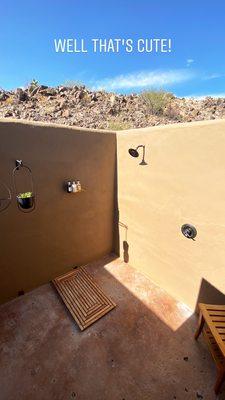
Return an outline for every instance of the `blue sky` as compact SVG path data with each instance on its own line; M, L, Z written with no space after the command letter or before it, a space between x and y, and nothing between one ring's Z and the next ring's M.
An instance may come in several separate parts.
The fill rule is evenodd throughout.
M171 91L180 96L225 95L225 0L209 1L154 0L117 0L112 1L44 0L35 1L31 0L1 0L0 47L0 87L8 89L27 85L34 77L41 83L49 85L58 85L68 81L76 81L83 82L93 88L102 88L119 92L139 92L149 88L160 88ZM118 53L93 53L91 46L91 38L132 38L135 42L140 38L172 38L172 52L164 53L139 53L135 50L131 54L122 50ZM88 53L56 53L53 39L70 38L84 39Z

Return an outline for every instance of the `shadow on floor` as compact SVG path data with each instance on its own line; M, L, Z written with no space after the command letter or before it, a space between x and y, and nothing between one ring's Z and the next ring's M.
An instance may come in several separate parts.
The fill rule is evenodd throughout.
M86 268L102 288L117 304L116 308L83 332L81 332L51 285L44 285L37 289L0 307L0 364L1 398L5 400L65 400L69 399L90 400L176 400L197 399L212 400L216 398L213 391L213 387L217 371L202 338L195 342L193 336L197 321L188 308L176 301L147 278L128 265L111 255L86 267ZM218 399L225 399L225 389Z

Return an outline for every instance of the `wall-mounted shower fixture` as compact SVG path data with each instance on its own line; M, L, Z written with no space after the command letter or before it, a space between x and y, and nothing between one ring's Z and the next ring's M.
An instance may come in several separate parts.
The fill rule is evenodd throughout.
M17 203L19 210L24 212L27 213L33 211L35 208L35 199L34 188L32 172L30 168L26 165L24 165L22 160L16 159L18 160L15 160L16 167L14 168L12 173L14 189L16 193L16 197ZM18 191L17 184L17 176L22 169L23 169L28 172L28 173L30 180L30 184L29 191L27 190L24 192Z
M68 193L75 193L83 191L82 186L81 188L81 184L79 180L75 180L77 181L67 181L66 184L66 189Z
M138 164L141 165L147 165L146 161L145 160L145 145L139 145L135 148L130 148L128 151L131 156L135 158L139 157L139 154L138 149L141 148L142 148L142 161Z
M183 226L182 224L181 230L182 234L187 238L189 239L193 239L193 241L196 236L197 236L197 232L196 228L192 225L188 224L184 224Z

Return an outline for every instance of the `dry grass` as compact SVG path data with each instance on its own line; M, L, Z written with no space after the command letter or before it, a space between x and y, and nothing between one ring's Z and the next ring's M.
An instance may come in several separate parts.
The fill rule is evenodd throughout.
M121 119L117 117L118 118L114 118L108 121L108 125L107 128L111 130L117 131L120 130L124 130L131 129L132 127L132 126L129 122L121 120Z
M10 105L14 103L14 98L15 97L11 96L7 98L4 103L8 105Z

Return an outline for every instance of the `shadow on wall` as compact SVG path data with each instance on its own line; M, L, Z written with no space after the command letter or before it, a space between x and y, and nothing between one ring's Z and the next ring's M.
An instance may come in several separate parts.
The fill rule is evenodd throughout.
M203 278L202 278L201 282L198 296L196 304L195 311L198 312L198 303L214 304L219 305L224 305L225 303L225 294L216 288L209 282Z
M125 224L121 222L119 222L119 227L120 225L123 229L124 228L125 233L125 237L123 241L123 261L126 263L130 262L129 261L129 245L127 240L128 230L128 226Z
M128 263L129 261L129 245L127 241L123 241L123 259L125 263Z
M113 249L114 253L120 256L120 246L119 227L119 214L118 195L118 169L117 150L117 143L116 141L115 150L115 163L114 182L114 205L113 232Z
M120 256L120 247L119 226L120 226L125 229L125 240L123 240L123 261L126 263L130 262L129 261L129 244L127 240L128 230L128 226L119 220L119 216L118 195L118 180L117 173L118 175L117 158L117 149L116 147L115 164L115 168L114 191L114 244L114 252ZM129 147L128 152L132 157L137 158L138 158L140 154L139 155L138 149L141 148L142 150L142 159L140 163L139 164L140 166L144 166L148 165L148 164L145 159L145 145L139 145L135 148L130 148Z

